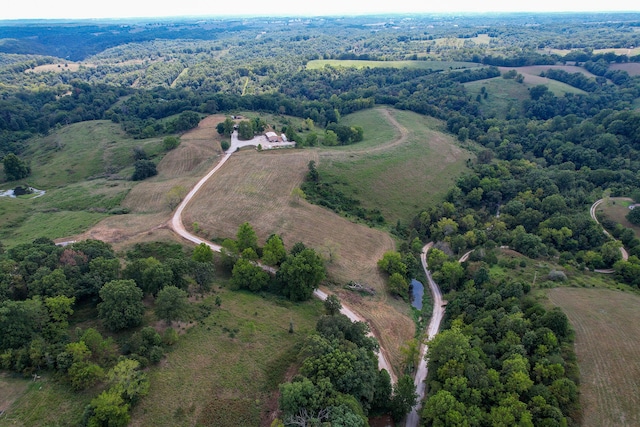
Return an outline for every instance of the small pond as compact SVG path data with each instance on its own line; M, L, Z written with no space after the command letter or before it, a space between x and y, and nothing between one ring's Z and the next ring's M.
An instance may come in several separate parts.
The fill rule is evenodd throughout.
M41 196L45 194L45 191L43 190L36 189L32 187L27 187L29 192L30 193L26 194L27 198L36 198ZM17 197L15 190L16 189L11 189L7 190L0 190L0 197L4 197L15 198Z
M410 288L411 286L411 300L412 306L419 310L423 309L422 308L422 302L424 290L424 287L422 283L412 278Z

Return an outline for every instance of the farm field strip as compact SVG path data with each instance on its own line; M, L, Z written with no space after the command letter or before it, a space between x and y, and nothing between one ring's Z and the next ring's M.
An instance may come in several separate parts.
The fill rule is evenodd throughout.
M640 313L637 309L640 299L637 295L604 289L564 288L556 288L548 291L549 298L552 303L561 307L568 317L576 333L575 347L581 374L581 404L583 412L583 423L585 427L606 425L635 426L640 425L640 397L637 392L640 385L640 362L637 356L640 351Z

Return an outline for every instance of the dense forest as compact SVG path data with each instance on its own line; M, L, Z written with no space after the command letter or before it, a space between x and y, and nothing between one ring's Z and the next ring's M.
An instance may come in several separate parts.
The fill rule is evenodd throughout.
M136 140L178 134L196 127L203 115L252 111L303 118L334 138L308 139L307 145L343 145L361 142L368 129L341 124L344 115L382 105L433 117L474 156L441 203L425 205L419 200L412 222L388 224L378 209L364 209L360 201L339 191L311 164L301 191L309 201L392 233L399 241L398 252L387 253L378 265L389 275L389 292L408 300L410 279L421 269L417 258L424 242L434 241L428 264L448 299L444 330L432 341L429 351L428 397L422 413L423 425L576 425L580 420L577 385L579 381L568 318L559 310L546 310L530 294L531 286L511 279L493 280L488 271L497 263L496 248L507 247L528 258L548 260L575 271L613 269L617 281L639 287L640 239L628 228L603 218L600 226L589 215L589 207L600 198L632 196L640 203L640 73L617 66L640 63L640 14L574 15L516 15L284 19L263 19L162 22L83 23L0 22L0 149L5 181L22 181L31 174L30 149L41 137L70 124L92 120L110 120ZM155 314L169 323L184 318L196 321L217 308L204 303L188 304L188 293L208 293L214 276L213 254L203 246L187 251L177 244L140 244L122 255L100 241L77 242L63 247L43 238L0 251L0 368L28 375L46 370L76 391L100 385L105 389L85 410L82 425L127 425L130 411L150 389L144 368L159 362L178 336L171 327L162 334L144 326L145 298L153 301ZM318 321L315 333L300 346L300 373L280 387L279 407L286 425L313 420L356 426L367 425L367 416L387 414L400 421L415 401L411 378L405 375L392 387L388 373L375 369L377 342L367 336L368 328L338 315L339 300L324 304L327 314ZM312 249L296 243L288 253L280 237L274 234L260 247L252 227L245 222L234 239L225 239L219 263L232 289L273 296L288 303L308 300L326 274L321 257ZM117 343L93 328L70 328L70 319L79 308L96 312L107 331L119 334ZM499 114L487 108L496 94L486 88L495 81L522 89ZM528 84L519 67L554 66L536 73L542 84ZM340 66L340 61L374 61L376 66ZM565 281L565 272L553 270L547 280ZM137 158L136 169L156 166L146 158ZM470 260L461 264L457 257L472 249ZM268 275L258 262L279 271ZM334 61L320 67L311 66L318 60ZM550 82L569 89L559 93ZM621 246L631 255L624 261ZM482 86L476 95L471 85Z

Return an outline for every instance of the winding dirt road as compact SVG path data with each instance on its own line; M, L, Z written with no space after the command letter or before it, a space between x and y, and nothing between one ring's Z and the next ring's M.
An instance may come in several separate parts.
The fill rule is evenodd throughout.
M246 141L238 141L235 131L231 139L231 146L213 169L206 174L189 192L184 198L174 213L171 219L170 225L174 232L187 240L197 244L205 243L214 251L221 252L222 246L210 242L188 232L184 226L182 219L182 214L185 208L200 189L224 164L238 148L247 145L253 145ZM387 370L394 385L396 381L396 377L384 353L384 349L380 348L378 355L378 368ZM340 312L354 321L359 321L367 323L365 319L360 316L343 303L343 307ZM316 289L313 295L324 301L328 296L326 292ZM263 265L259 266L271 273L276 273L274 268ZM371 332L369 335L375 337ZM376 337L379 343L381 341Z
M437 284L433 280L427 264L427 256L428 250L433 246L433 241L423 247L421 255L422 266L427 277L433 300L433 311L427 331L427 340L431 340L438 333L441 322L444 316L444 303L441 292ZM427 361L425 357L428 349L426 344L421 347L421 356L414 382L418 396L418 402L407 416L405 427L418 427L420 418L419 411L421 408L421 403L424 398L425 392L425 381L428 371Z
M597 207L604 202L604 199L600 199L593 203L590 209L590 216L597 224L601 225L597 218L596 213ZM622 255L623 260L627 261L629 257L628 253L625 248L622 246L619 248ZM600 273L611 274L616 271L612 269L598 269L593 271ZM610 233L602 227L604 234L613 239ZM626 198L621 198L624 200L630 200L632 199Z

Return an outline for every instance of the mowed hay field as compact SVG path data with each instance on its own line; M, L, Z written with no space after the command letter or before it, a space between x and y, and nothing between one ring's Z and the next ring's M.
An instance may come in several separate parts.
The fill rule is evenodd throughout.
M583 414L583 423L584 427L617 426L640 426L640 357L640 300L639 296L618 291L594 288L556 288L548 291L550 301L561 308L567 315L576 333L575 347L581 376L580 397Z
M314 300L305 303L282 306L257 295L243 292L233 292L222 289L216 292L222 301L221 307L213 309L210 315L186 331L159 366L148 371L151 384L150 392L133 411L130 426L205 426L226 427L270 425L276 408L278 384L291 379L290 365L296 361L301 342L314 330L318 318L323 312L321 302ZM213 307L214 296L210 296L206 302ZM290 321L294 326L294 333L289 333Z
M392 362L397 365L401 357L398 350L402 343L412 337L415 329L414 323L408 316L409 306L386 296L385 281L376 264L385 252L395 248L394 240L386 233L360 224L356 224L326 209L291 197L293 188L299 187L307 171L308 161L318 159L318 150L284 150L259 153L250 149L234 154L227 162L202 188L185 210L183 221L189 228L195 221L206 236L212 239L234 238L239 225L248 221L256 231L261 245L273 233L281 235L287 247L299 241L323 254L328 259L330 250L335 255L333 262L327 263L329 281L342 285L352 280L370 285L378 291L376 297L363 297L347 294L350 304L366 318L371 320L373 328L382 332L382 345L389 349Z
M378 139L376 129L365 128L364 149L358 144L341 148L337 156L337 150L328 149L321 152L318 169L325 180L336 183L336 187L348 195L362 202L365 208L380 209L387 222L394 225L398 219L407 224L423 207L442 200L446 192L466 168L465 162L474 156L460 147L453 137L442 132L444 124L438 120L411 112L389 109L375 109L359 112L361 123L376 122L387 128L383 132L394 132L394 139L385 144L371 145L369 139ZM351 124L356 125L358 120L350 119Z

